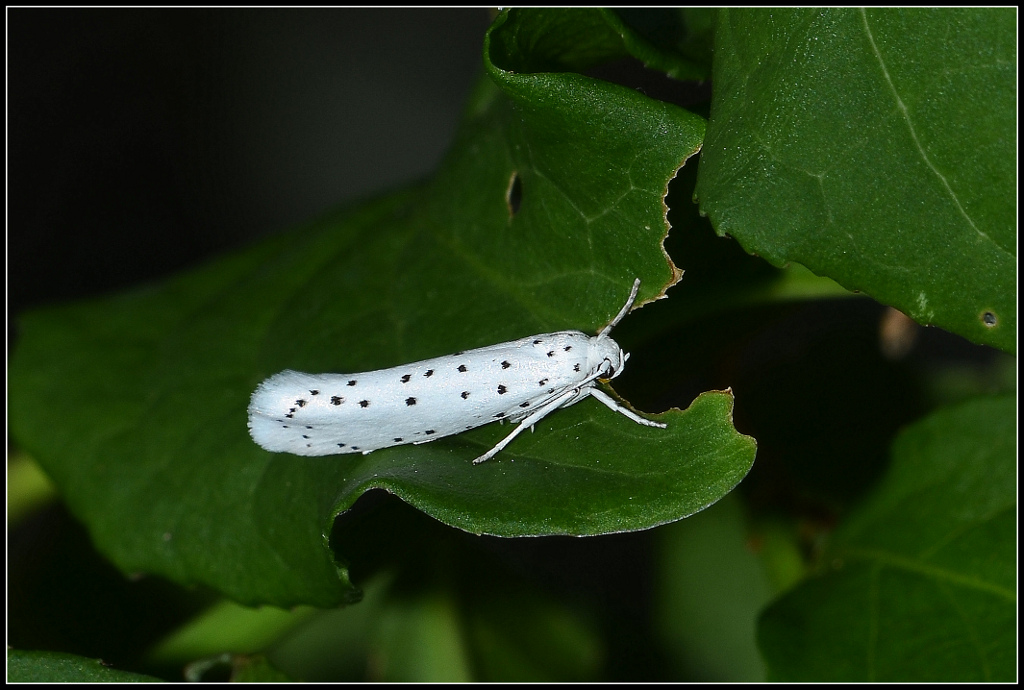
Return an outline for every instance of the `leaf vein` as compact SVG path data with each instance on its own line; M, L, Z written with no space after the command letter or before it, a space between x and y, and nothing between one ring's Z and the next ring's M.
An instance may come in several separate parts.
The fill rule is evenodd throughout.
M967 212L946 178L931 160L920 141L910 116L909 111L894 84L884 59L877 45L869 25L866 10L861 7L860 12L865 32L881 71L914 143L922 159L940 182L962 216L973 230L981 237L991 243L1004 253L1010 253L992 240L990 236L979 228Z

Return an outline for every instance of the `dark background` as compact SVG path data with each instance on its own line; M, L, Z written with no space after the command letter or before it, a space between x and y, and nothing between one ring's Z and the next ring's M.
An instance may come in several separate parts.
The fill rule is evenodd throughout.
M482 39L492 15L487 9L421 10L109 10L8 9L8 345L16 335L16 316L27 307L108 292L165 276L200 260L308 220L330 207L427 177L438 164L454 133L468 92L481 67Z
M308 220L334 206L399 187L429 175L439 163L454 134L470 87L482 70L482 40L492 14L485 9L321 10L8 9L8 233L8 348L17 347L17 316L26 309L109 293L155 280ZM124 664L211 599L210 593L187 591L155 576L130 581L93 550L84 528L58 502L22 520L8 535L8 643L21 649L50 649L89 655Z

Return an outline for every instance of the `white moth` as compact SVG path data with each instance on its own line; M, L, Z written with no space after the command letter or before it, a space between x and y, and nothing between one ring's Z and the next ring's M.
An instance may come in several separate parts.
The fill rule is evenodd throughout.
M256 443L268 451L313 456L370 451L402 444L424 443L499 420L520 423L500 442L473 462L485 462L506 447L523 429L532 427L550 413L591 396L639 424L662 428L667 425L645 419L620 405L597 386L598 379L610 380L620 374L628 357L608 333L627 313L635 300L640 283L637 278L625 304L610 324L593 337L575 330L547 333L386 369L358 374L310 374L285 370L263 381L254 392L248 409L250 434Z

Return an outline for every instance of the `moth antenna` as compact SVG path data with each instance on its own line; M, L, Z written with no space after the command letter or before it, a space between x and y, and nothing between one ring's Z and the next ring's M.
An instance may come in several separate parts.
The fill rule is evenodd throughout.
M637 296L641 280L636 278L629 296L626 302L617 315L606 327L601 330L597 337L600 338L606 337L613 327L614 328L629 311L633 304Z

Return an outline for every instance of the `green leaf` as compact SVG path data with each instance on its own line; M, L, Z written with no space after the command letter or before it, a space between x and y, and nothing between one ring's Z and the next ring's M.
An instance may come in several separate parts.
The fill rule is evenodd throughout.
M473 597L471 606L463 608L465 616L465 638L471 640L478 681L515 683L568 682L597 679L608 658L595 621L575 611L562 599L554 597L540 588L524 589L520 582L513 583L506 580L501 583L501 596L485 595Z
M755 645L755 630L758 613L770 598L771 590L764 568L750 548L748 530L740 500L733 494L694 518L667 527L659 532L661 550L657 622L670 658L675 664L676 679L707 682L755 682L764 680L764 664Z
M35 462L23 453L9 452L7 466L7 518L9 530L30 514L56 499L56 490L52 483Z
M962 9L721 10L717 24L712 112L702 157L697 195L719 234L731 234L748 250L779 266L792 260L906 313L921 323L938 325L977 342L1016 351L1016 10L968 8Z
M52 683L57 682L86 683L162 682L159 678L110 668L100 660L60 652L15 650L8 648L7 653L7 683Z
M288 611L272 607L263 607L256 609L241 606L229 601L221 601L171 633L150 650L147 656L150 662L164 665L179 664L202 658L213 658L224 652L241 655L254 654L265 649L292 629L300 625L315 614L317 610L309 607L296 607Z
M613 12L607 9L587 8L560 9L553 8L523 11L515 10L500 15L489 33L490 49L485 54L499 70L509 73L579 71L613 60L631 57L641 60L648 67L659 70L676 79L703 79L707 77L706 60L708 37L711 31L709 14L698 10L682 11L674 9ZM619 15L640 25L646 35L666 34L674 39L683 36L683 44L677 48L663 40L656 45L627 25Z
M1013 681L1016 673L1016 403L1012 396L976 400L933 414L903 432L894 443L892 467L870 503L864 506L839 530L824 560L831 572L802 584L768 609L761 620L759 640L774 679L793 681Z
M246 406L257 383L282 369L353 372L377 369L547 331L575 328L594 333L619 310L635 277L642 278L640 303L656 297L679 276L661 246L667 231L664 201L668 182L700 145L705 123L695 115L619 86L571 73L512 74L488 63L490 80L479 83L452 151L431 183L346 210L170 281L115 297L35 312L21 322L22 339L9 368L12 434L39 460L102 551L124 570L155 572L182 583L202 582L248 604L329 606L358 597L327 545L335 517L371 488L382 488L447 524L470 532L509 536L560 534L587 535L645 529L687 516L717 501L742 479L754 461L754 441L733 430L730 392L705 393L687 410L662 414L667 430L639 426L592 400L555 413L483 466L469 462L509 432L498 424L424 445L395 447L370 454L307 458L264 452L246 434ZM503 13L492 30L484 55L500 52L489 43L509 15ZM601 41L588 54L601 56Z
M382 608L371 639L371 667L369 671L371 679L392 682L469 682L472 678L466 643L460 629L458 607L451 597L435 593L424 596L392 596Z

